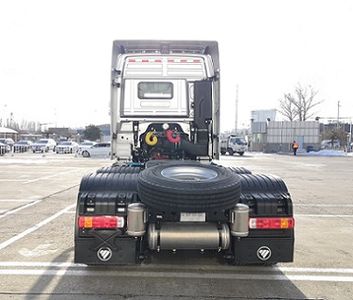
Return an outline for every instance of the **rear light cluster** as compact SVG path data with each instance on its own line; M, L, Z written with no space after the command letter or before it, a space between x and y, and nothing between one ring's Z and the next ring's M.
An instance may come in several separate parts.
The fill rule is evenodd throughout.
M80 216L78 220L78 224L80 229L110 229L123 228L125 224L125 221L124 217L114 216Z
M249 221L249 228L252 229L290 229L294 228L295 222L294 218L290 217L288 218L250 218Z

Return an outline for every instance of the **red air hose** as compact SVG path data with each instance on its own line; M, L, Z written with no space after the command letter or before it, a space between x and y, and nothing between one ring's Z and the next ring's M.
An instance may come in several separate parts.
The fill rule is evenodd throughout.
M172 143L177 144L175 143L180 143L181 139L179 134L171 130L167 130L166 133L167 140Z

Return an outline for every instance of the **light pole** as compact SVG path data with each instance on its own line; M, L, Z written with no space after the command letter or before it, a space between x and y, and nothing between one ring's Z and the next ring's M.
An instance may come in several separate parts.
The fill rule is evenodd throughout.
M337 128L341 127L339 126L339 122L340 116L339 117L340 109L340 105L341 107L340 102L341 101L338 101L337 108Z

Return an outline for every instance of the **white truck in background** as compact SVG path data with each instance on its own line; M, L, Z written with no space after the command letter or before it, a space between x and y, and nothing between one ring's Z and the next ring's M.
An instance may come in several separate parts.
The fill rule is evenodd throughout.
M235 135L230 135L225 139L221 140L221 155L225 155L227 151L229 155L233 155L234 153L238 153L241 157L248 149L248 144L244 137Z

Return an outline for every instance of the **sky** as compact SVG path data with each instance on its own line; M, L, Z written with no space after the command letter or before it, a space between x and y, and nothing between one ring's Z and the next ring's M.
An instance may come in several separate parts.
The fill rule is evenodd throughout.
M221 130L234 129L236 86L239 87L238 128L250 124L250 110L278 108L279 100L284 93L293 91L297 84L310 85L319 91L316 99L325 101L317 108L315 115L322 117L337 117L337 100L341 103L340 116L353 117L353 1L299 1L251 1L199 1L195 0L161 1L152 0L146 1L98 1L1 0L0 5L0 116L8 116L11 111L16 120L27 119L58 126L84 126L92 123L96 124L109 123L110 71L112 41L118 39L166 39L215 40L219 42L221 69Z

